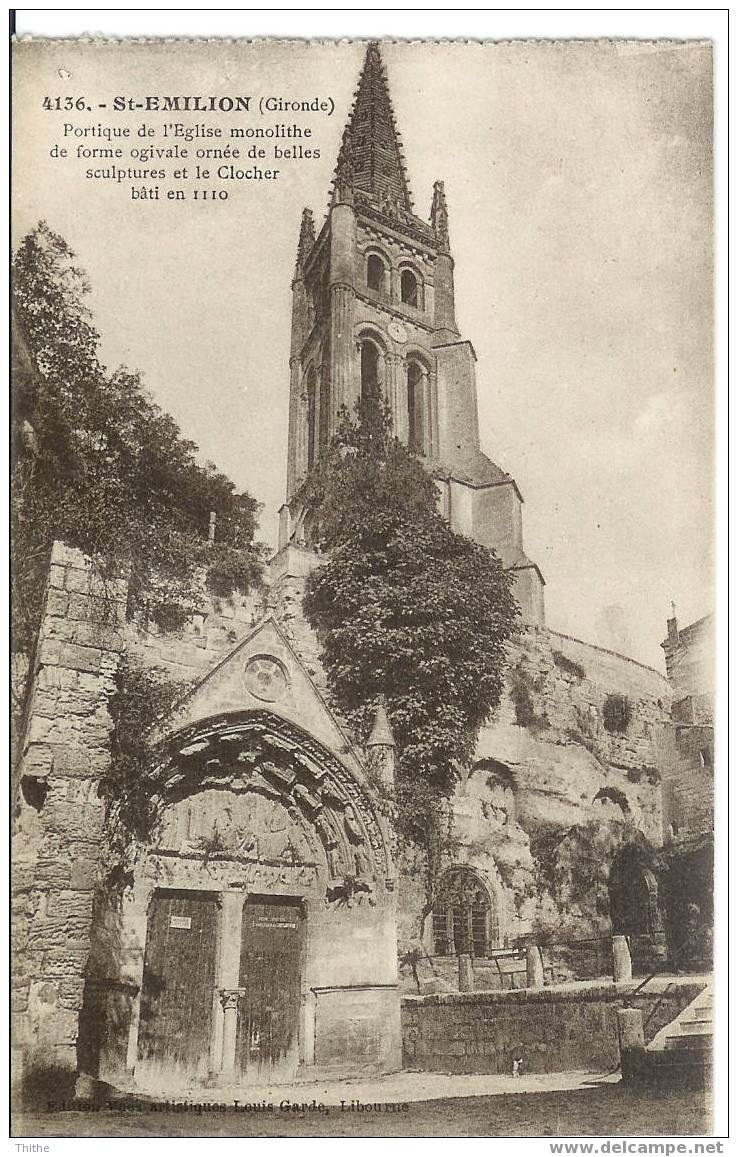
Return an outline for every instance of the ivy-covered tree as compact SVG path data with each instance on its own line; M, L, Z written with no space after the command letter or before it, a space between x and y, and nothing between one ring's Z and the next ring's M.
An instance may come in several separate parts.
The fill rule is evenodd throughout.
M397 746L396 821L400 835L414 841L435 861L443 841L444 803L452 793L459 767L471 758L480 727L498 704L503 685L505 645L516 625L518 612L507 574L494 553L454 531L438 511L436 486L418 458L391 434L389 414L376 398L360 403L355 423L345 412L331 448L314 469L308 484L312 534L326 561L310 576L304 602L305 613L322 638L324 661L333 697L361 740L366 740L380 696L385 700Z
M233 483L212 465L197 461L197 445L183 438L176 424L147 394L139 374L122 367L111 374L99 360L99 337L84 299L89 287L64 239L42 222L21 242L12 262L12 288L16 344L13 402L12 509L14 649L29 653L37 630L51 543L57 538L91 555L101 572L124 568L129 576L131 610L144 610L162 627L176 627L199 605L197 575L204 574L211 593L221 596L249 588L261 575L262 551L254 542L258 504L250 495L236 493ZM207 542L210 511L216 514L215 543Z

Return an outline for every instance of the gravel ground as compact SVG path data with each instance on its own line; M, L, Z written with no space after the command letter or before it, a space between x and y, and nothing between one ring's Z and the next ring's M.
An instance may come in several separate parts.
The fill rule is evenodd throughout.
M528 1137L533 1136L669 1136L706 1134L710 1129L710 1110L703 1093L677 1091L637 1092L609 1079L562 1073L570 1078L568 1088L530 1088L513 1092L497 1087L490 1094L435 1097L428 1091L401 1101L394 1090L377 1102L381 1108L357 1109L356 1104L375 1104L359 1096L356 1083L345 1083L341 1095L348 1107L340 1108L340 1098L316 1099L316 1109L280 1110L280 1097L271 1100L272 1109L193 1111L141 1103L96 1111L82 1110L16 1114L13 1137L133 1137L384 1136ZM315 1089L305 1086L299 1094L298 1105L311 1099ZM447 1083L455 1078L438 1076ZM294 1100L295 1088L286 1099ZM465 1078L468 1093L471 1078Z

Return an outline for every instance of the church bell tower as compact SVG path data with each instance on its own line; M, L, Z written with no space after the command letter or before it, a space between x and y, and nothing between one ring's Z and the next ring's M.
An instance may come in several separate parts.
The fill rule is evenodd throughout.
M480 450L477 407L476 357L471 343L460 335L455 316L454 263L450 248L448 214L443 182L435 181L428 221L415 213L379 45L370 42L336 164L327 216L317 236L311 209L303 210L293 282L287 492L280 520L280 548L311 545L301 494L308 474L334 434L342 405L352 414L358 398L381 390L389 405L395 434L422 458L438 485L441 509L455 530L495 550L515 578L515 593L527 622L544 625L543 576L522 547L522 498L515 481Z

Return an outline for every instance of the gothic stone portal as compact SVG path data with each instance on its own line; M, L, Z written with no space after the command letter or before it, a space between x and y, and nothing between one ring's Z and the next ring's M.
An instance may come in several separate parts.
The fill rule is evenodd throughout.
M172 747L167 802L157 839L140 853L132 889L123 902L118 950L119 975L95 978L99 1015L105 1021L105 993L126 986L135 993L126 1025L128 1075L142 1091L170 1093L199 1084L242 1084L292 1080L299 1066L316 1064L340 1073L399 1066L400 1043L393 877L387 842L367 790L334 755L283 721L261 712L236 720L225 717L178 738ZM101 1056L96 1074L116 1085L122 1081ZM120 1056L120 1044L108 1054Z

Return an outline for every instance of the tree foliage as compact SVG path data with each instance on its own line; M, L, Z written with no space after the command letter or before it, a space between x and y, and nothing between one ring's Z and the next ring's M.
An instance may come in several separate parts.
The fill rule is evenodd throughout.
M130 609L144 611L162 626L176 626L199 605L197 576L204 574L211 592L221 596L249 588L261 575L261 550L254 544L257 504L249 494L237 494L233 483L211 464L200 465L195 444L182 437L176 424L148 395L139 374L122 367L110 373L99 360L99 337L84 299L90 287L65 241L42 222L21 242L12 262L13 311L18 324L13 399L13 459L12 496L14 644L17 650L30 651L37 629L51 544L57 538L88 553L100 568L124 569L130 578ZM207 542L210 511L217 513L215 543Z
M376 399L359 404L356 423L344 412L337 437L307 483L313 537L327 559L310 577L304 601L305 612L323 640L323 658L334 698L362 741L367 738L379 697L384 696L397 747L396 790L398 829L435 857L445 802L453 790L459 767L471 758L479 729L500 700L505 662L505 644L515 627L517 612L508 577L494 553L455 532L437 510L435 484L417 457L391 435L389 415Z
M107 703L112 723L109 766L100 781L99 793L106 802L107 839L104 851L111 882L124 883L137 842L149 842L160 818L164 800L164 780L167 770L156 744L156 725L170 712L189 690L189 685L171 679L162 667L143 668L127 655L121 659L115 677L115 688Z

